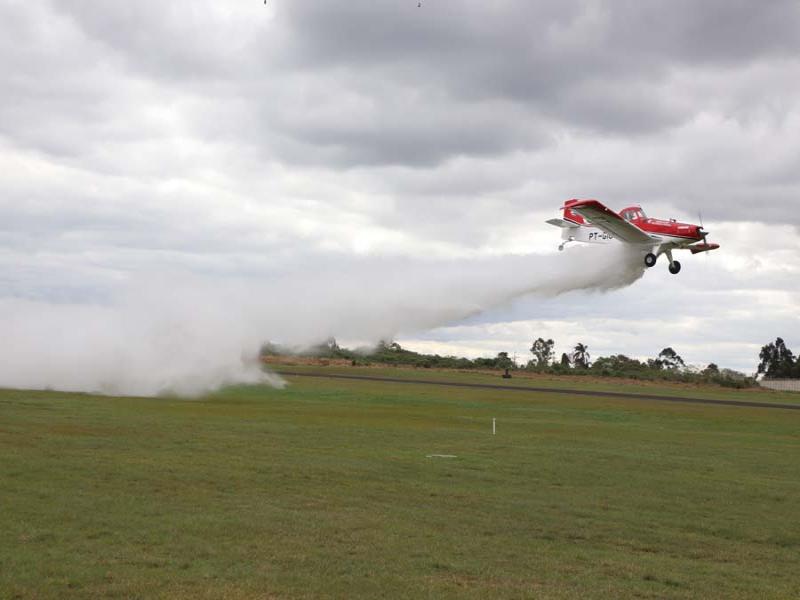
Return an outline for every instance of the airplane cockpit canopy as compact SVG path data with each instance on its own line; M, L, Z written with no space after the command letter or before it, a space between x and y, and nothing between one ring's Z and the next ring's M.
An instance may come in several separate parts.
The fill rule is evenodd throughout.
M644 212L641 207L632 207L626 209L622 211L621 215L626 221L641 220L647 219Z

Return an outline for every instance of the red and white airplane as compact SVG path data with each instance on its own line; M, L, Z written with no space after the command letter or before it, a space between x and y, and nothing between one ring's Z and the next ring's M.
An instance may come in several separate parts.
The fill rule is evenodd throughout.
M641 247L645 253L644 262L647 267L654 266L659 256L665 253L669 261L669 271L676 275L681 269L680 263L673 259L672 251L678 249L688 249L694 254L710 251L719 248L718 244L706 242L707 233L701 225L681 223L674 219L662 220L647 218L641 207L637 205L625 208L618 214L596 200L585 200L571 199L562 207L563 219L548 219L547 223L562 228L562 244L558 247L561 251L568 242L606 243L616 239L626 243Z

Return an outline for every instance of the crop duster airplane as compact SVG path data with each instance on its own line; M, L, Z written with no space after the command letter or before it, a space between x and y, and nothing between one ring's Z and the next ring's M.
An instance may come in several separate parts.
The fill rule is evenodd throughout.
M718 244L706 242L708 233L701 225L681 223L674 219L664 220L647 218L640 205L628 207L617 213L596 200L585 200L571 199L562 207L563 219L548 219L547 223L562 228L562 242L559 247L561 251L568 242L605 243L617 239L625 243L640 247L645 252L644 261L647 268L655 265L659 256L665 254L669 262L669 271L676 275L681 269L681 263L673 259L672 250L687 249L694 254L710 251L719 248Z

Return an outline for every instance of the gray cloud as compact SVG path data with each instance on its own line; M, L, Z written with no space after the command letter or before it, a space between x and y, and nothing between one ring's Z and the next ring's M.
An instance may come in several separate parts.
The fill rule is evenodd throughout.
M554 249L558 233L543 223L567 197L596 197L614 208L640 202L652 215L694 220L701 211L714 239L724 244L716 259L690 258L678 281L656 272L611 300L576 294L559 303L521 303L510 313L492 312L473 324L490 337L493 322L594 318L595 336L619 336L617 310L648 324L647 308L676 321L695 315L710 344L731 342L712 311L724 289L739 324L764 312L777 329L790 318L785 297L797 272L772 267L797 260L800 134L800 57L797 3L693 2L458 2L451 0L395 3L283 1L236 3L148 1L101 6L87 1L29 3L13 0L0 8L0 296L81 301L106 297L123 281L156 268L182 269L214 277L268 276L278 264L304 269L328 255L343 265L374 255L472 260Z

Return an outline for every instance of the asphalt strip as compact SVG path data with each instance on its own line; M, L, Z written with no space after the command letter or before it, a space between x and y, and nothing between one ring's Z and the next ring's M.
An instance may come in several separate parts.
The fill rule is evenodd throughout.
M698 398L630 393L581 390L558 388L549 388L522 386L510 386L495 384L485 384L421 380L366 376L317 373L306 373L287 371L277 371L277 373L284 376L307 377L352 380L384 382L423 385L524 392L559 394L638 400L716 405L771 409L800 410L800 404L785 404Z

